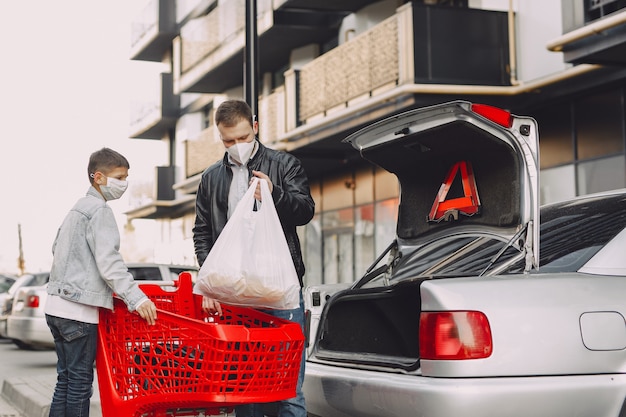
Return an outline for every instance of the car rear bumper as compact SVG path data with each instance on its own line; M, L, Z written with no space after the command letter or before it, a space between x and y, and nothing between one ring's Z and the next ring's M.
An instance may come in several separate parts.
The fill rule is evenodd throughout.
M626 396L626 374L601 375L557 376L502 378L429 378L418 375L395 374L340 368L307 362L304 390L308 410L312 415L328 417L344 417L358 415L362 417L399 416L407 417L416 416L441 417L461 416L468 417L535 417L548 416L552 417L591 416L619 416Z
M7 337L7 320L4 318L0 318L0 337L5 338Z
M17 317L12 314L7 321L7 336L12 339L16 339L25 343L40 346L54 347L54 340L45 319L37 318Z

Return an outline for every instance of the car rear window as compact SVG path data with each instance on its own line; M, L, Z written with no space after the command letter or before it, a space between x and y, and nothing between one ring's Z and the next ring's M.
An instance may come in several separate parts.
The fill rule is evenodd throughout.
M196 280L195 279L197 275L197 271L195 269L185 268L170 267L169 270L170 268L171 279L174 280L178 279L180 273L184 272L188 272L192 275L192 280Z
M0 293L7 292L8 290L15 281L15 279L0 275Z
M511 246L505 248L506 242L482 235L470 235L462 237L454 236L437 240L402 257L397 264L395 275L390 279L401 280L415 276L425 275L430 276L448 276L452 277L480 275L487 268L494 267L490 263L503 248L505 252L498 257L498 263L503 262L518 254L519 250Z
M541 213L540 242L540 253L539 272L573 272L578 270L605 245L626 227L626 202L623 195L591 198L572 203L555 204L544 208ZM507 272L516 273L523 270L523 264L518 263Z
M160 269L157 267L134 267L129 269L129 271L133 276L135 280L162 280Z

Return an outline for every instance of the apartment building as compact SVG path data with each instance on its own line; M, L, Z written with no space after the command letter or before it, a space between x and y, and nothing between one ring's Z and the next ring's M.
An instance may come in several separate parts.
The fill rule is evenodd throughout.
M626 186L626 0L267 0L256 0L258 108L259 138L265 145L298 155L308 175L316 203L316 218L300 231L307 269L306 284L349 282L358 279L394 237L399 188L395 177L362 160L342 139L366 124L413 108L459 99L493 105L536 118L540 127L542 203ZM192 235L195 195L201 172L225 153L212 120L214 111L225 98L244 98L247 35L246 13L252 0L150 0L134 24L131 59L160 62L165 69L154 88L160 93L157 101L136 107L130 126L130 138L164 141L167 145L169 165L156 167L153 194L126 213L128 220L156 219L162 233L156 245L169 258L155 261L194 262Z

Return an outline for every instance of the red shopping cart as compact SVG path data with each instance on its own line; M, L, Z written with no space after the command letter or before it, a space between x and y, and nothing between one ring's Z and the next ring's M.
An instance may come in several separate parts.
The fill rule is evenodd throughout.
M176 282L174 290L168 291L155 284L142 284L141 288L156 304L158 311L157 323L151 327L135 313L130 313L122 300L114 299L114 312L103 309L100 316L97 360L96 365L103 417L150 417L169 416L178 417L212 415L228 412L236 405L254 402L271 402L294 397L304 345L304 337L299 325L249 308L222 305L223 313L220 317L207 315L201 311L201 297L192 293L192 283L190 273L182 273Z

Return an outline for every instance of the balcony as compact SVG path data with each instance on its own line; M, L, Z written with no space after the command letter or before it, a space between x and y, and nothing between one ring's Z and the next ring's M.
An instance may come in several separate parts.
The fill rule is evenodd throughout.
M185 177L189 178L201 173L209 166L223 157L225 150L223 143L217 136L215 127L210 127L203 130L198 137L184 141L185 146L186 166ZM195 185L192 190L195 192Z
M175 182L176 170L176 166L156 166L155 176L154 189L142 196L133 204L134 208L125 213L128 220L139 219L148 219L175 218L180 217L192 210L195 202L195 195L186 195L176 200L176 194L173 187Z
M131 59L133 60L161 62L164 56L171 48L172 41L177 34L176 27L176 6L174 1L168 0L151 0L138 16L135 17L132 23L131 42Z
M316 0L313 2L310 0L274 0L277 9L291 9L310 10L313 8L310 4L315 3L315 9L320 10L338 12L349 12L349 13L357 11L380 0L344 0L340 1L332 0Z
M297 100L295 114L287 117L287 132L280 138L284 147L298 156L313 177L325 169L339 168L350 162L352 150L340 140L357 128L380 118L418 105L425 105L444 100L441 95L456 91L456 97L464 97L459 86L468 87L464 91L486 91L511 86L508 70L508 23L506 13L473 9L422 6L414 3L402 6L395 15L383 21L368 31L341 45L303 66L301 70L288 72L285 79L287 102Z
M158 92L159 97L151 101L136 103L131 103L130 116L130 129L129 138L152 139L160 140L174 127L179 116L180 96L173 94L173 78L171 73L161 73L159 76L159 83L155 86L154 91Z
M509 76L507 71L508 43L506 13L472 9L438 8L413 5L379 24L367 32L319 57L303 67L299 77L299 120L303 123L323 116L337 108L349 106L351 102L371 97L383 90L393 88L403 83L483 85L500 86L509 85ZM456 31L448 31L448 27L456 27Z
M175 54L174 59L179 55L181 69L179 78L177 91L187 92L219 93L242 84L244 76L245 20L246 9L244 0L232 0L219 6L205 16L190 21L181 28L180 45L180 54ZM336 36L342 19L349 13L376 2L373 0L355 0L344 2L338 7L335 2L327 0L316 2L313 10L311 1L293 0L284 0L272 9L266 6L269 2L260 2L257 12L257 25L260 73L274 71L288 62L292 50L307 44L328 42Z
M341 167L359 158L351 147L341 142L343 137L367 123L415 106L445 100L432 92L441 90L443 95L454 91L456 98L465 96L457 90L460 84L481 91L491 88L505 88L511 85L508 70L508 22L506 13L473 9L441 8L407 4L398 9L396 14L378 24L368 31L316 58L298 70L288 70L285 74L285 85L268 95L259 98L259 138L270 146L287 150L298 156L311 178ZM208 162L223 156L223 145L210 139L212 130L199 140L187 143L187 169L186 176L189 180L208 166ZM454 37L445 28L458 27L463 35ZM237 78L237 86L243 81ZM421 90L430 93L420 95Z
M598 0L584 3L580 0L563 0L562 5L564 12L564 35L550 42L547 47L550 51L563 52L564 61L573 64L592 64L626 66L626 0Z

